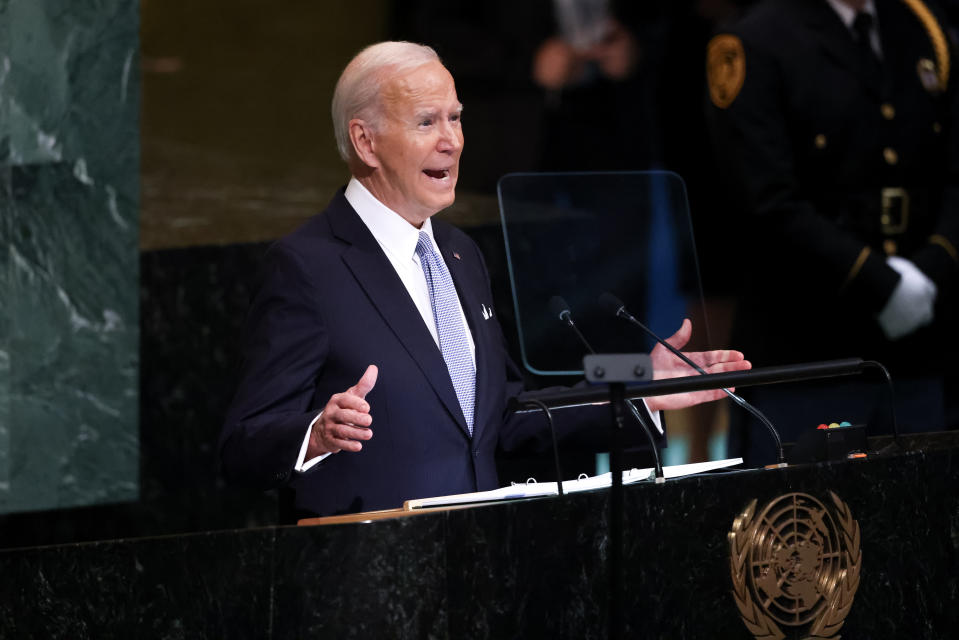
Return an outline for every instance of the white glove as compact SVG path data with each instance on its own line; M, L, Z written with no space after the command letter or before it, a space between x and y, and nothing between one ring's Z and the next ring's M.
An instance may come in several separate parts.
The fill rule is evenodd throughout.
M889 256L886 263L899 273L901 278L885 306L878 316L878 321L887 338L891 340L897 340L932 322L934 315L934 304L937 293L937 286L909 260L896 256Z

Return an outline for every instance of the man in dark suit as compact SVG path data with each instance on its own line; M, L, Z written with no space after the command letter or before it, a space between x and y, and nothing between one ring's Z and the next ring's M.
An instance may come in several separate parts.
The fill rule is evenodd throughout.
M361 52L343 71L332 102L337 144L354 177L323 212L269 249L246 325L242 377L220 439L221 462L228 479L265 488L290 485L295 491L298 510L322 515L397 507L407 499L496 488L495 451L547 440L542 417L509 416L506 400L521 390L518 372L506 354L502 334L494 314L486 267L476 245L462 232L431 217L453 202L463 138L454 81L430 47L395 42L375 44ZM712 372L742 369L750 366L737 351L716 351L692 355ZM658 398L648 404L652 412L717 398L720 391ZM653 355L658 377L689 373L668 354L658 349ZM584 410L576 419L559 422L561 439L599 414ZM688 340L691 329L688 320L671 340L680 347Z
M745 284L734 336L755 361L767 365L803 360L856 356L880 360L892 369L903 421L921 429L941 428L945 421L943 379L937 358L951 368L955 349L955 290L959 268L959 95L950 62L951 45L934 11L920 0L773 0L760 4L708 45L709 120L718 160L716 165L738 210L752 280ZM820 406L820 422L845 419Z

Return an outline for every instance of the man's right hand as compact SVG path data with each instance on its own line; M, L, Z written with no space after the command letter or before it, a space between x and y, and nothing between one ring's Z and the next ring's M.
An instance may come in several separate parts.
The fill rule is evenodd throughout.
M370 408L365 398L375 385L379 369L374 365L370 365L356 384L342 393L333 394L320 415L313 425L306 456L307 460L326 453L335 453L342 450L356 452L362 449L361 441L368 440L372 438Z

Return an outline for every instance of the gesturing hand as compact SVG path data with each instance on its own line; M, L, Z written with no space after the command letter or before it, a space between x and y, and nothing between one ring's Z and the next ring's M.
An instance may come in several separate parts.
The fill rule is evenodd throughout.
M357 383L344 392L333 395L312 427L306 460L325 453L334 453L342 450L356 452L362 449L361 442L372 438L370 408L365 398L375 385L379 369L374 364L369 366Z
M752 365L741 352L733 350L715 350L702 352L683 352L687 357L708 373L716 373L751 369ZM726 395L722 390L717 389L651 397L646 402L648 408L652 411L679 409L719 399ZM659 379L697 375L697 371L672 354L663 345L658 345L651 351L651 356L654 374L654 379ZM682 325L675 334L665 341L680 351L688 342L692 333L692 322L685 318Z

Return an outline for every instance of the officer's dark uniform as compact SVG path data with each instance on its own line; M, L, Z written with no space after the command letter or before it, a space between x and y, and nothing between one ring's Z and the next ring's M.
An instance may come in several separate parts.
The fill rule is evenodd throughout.
M918 0L875 0L882 54L881 70L870 66L854 35L825 0L774 0L757 5L733 27L711 40L707 57L711 104L707 106L718 170L741 217L729 222L742 228L742 244L729 250L747 252L748 273L733 341L757 366L853 356L880 360L891 367L894 378L936 374L933 361L955 346L957 326L948 326L959 269L959 94L948 39L931 7ZM884 259L893 254L908 258L938 286L935 324L895 342L887 341L876 320L900 279Z

